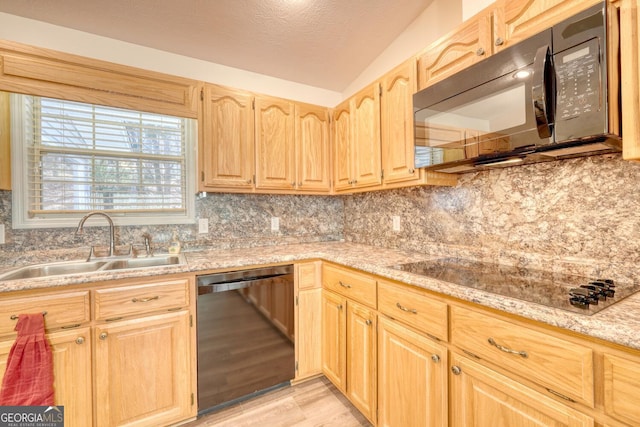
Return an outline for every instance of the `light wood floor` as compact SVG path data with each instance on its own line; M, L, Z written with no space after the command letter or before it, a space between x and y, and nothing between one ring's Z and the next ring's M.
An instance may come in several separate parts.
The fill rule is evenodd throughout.
M287 426L306 427L354 427L371 425L327 379L323 377L292 386L278 389L252 399L204 416L197 420L183 426L190 427L249 427L253 426L268 427L283 427Z

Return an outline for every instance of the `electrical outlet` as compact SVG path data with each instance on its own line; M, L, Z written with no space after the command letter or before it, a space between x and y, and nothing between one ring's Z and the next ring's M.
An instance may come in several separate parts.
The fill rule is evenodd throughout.
M400 216L393 216L392 219L392 230L395 232L399 232L400 230Z
M0 244L5 244L5 226L4 224L0 224Z
M271 217L271 230L272 232L276 232L279 231L280 225L279 221L279 217Z
M209 227L208 219L206 218L200 218L198 221L198 233L203 234L204 234L208 233Z

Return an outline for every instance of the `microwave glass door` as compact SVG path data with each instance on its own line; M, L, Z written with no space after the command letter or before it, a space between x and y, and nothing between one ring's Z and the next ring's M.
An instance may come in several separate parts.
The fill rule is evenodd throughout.
M529 64L493 80L425 108L415 111L416 167L423 167L470 159L499 157L500 153L515 151L536 145L548 144L552 138L540 138L538 131L532 97L533 73L533 64Z

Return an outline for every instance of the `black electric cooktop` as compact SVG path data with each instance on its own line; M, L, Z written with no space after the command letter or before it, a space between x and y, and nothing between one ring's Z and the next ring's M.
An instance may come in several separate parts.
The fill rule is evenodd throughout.
M433 260L389 266L391 268L433 278L438 280L551 307L588 315L593 314L617 302L640 289L640 284L619 283L605 278L592 278L575 275L496 264L453 258L442 258Z

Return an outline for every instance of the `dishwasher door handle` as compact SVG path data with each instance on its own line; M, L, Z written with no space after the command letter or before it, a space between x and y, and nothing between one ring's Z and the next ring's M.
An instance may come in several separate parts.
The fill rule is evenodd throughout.
M293 280L293 276L290 274L276 275L269 277L262 277L255 279L241 280L229 282L206 284L198 283L198 295L202 295L211 293L222 292L246 288L257 285L272 283L284 279L289 280Z

